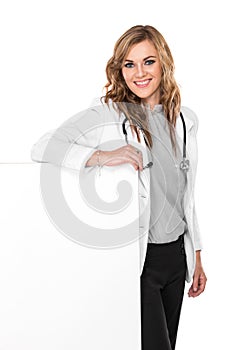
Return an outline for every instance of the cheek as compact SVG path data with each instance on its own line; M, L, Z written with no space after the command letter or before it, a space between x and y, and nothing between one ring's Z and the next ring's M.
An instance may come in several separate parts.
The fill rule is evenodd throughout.
M121 73L122 71L122 76L123 80L127 87L129 87L128 82L128 77L123 68L122 70Z
M130 74L129 70L122 69L122 74L124 79L127 84L130 83L131 78L132 74Z
M161 77L162 73L161 69L158 65L157 67L152 67L151 71L150 72L151 74L159 78Z

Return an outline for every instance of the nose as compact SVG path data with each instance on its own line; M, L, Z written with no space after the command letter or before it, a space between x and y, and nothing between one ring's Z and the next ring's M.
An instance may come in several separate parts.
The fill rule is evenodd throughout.
M136 76L137 78L141 78L145 76L146 75L145 68L143 65L144 64L138 64L136 67Z

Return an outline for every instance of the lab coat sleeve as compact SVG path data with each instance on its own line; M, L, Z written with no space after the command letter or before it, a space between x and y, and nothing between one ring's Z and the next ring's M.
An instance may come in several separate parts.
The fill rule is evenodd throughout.
M103 129L103 118L99 112L93 108L91 108L83 112L80 112L65 122L59 127L56 129L52 129L39 138L39 140L32 146L31 153L31 159L36 162L49 163L57 165L75 170L79 170L84 167L86 162L99 147L101 136Z
M197 216L195 201L195 190L194 192L195 187L194 185L193 194L193 216L192 214L193 220L193 226L194 238L194 242L195 250L201 250L203 249L203 245L201 236L200 229L198 221ZM197 138L197 134L199 123L198 117L193 112L193 114L195 121L193 133L193 138L194 148L193 150L195 153L196 162L194 172L195 173L194 180L194 184L195 182L196 174L197 170L198 158L198 151Z
M195 206L195 202L193 208L193 222L194 234L194 238L195 250L201 250L203 249L203 245L201 237L199 224L197 219L197 215Z

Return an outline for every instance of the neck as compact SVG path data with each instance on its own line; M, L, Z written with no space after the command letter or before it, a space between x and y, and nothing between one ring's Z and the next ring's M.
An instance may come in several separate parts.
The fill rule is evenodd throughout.
M150 110L152 110L156 107L155 106L160 104L160 102L159 101L155 103L156 102L153 103L145 101L143 101L144 104L150 108Z
M151 96L150 98L142 99L145 104L149 106L152 111L156 105L160 104L160 94L156 94L156 96Z

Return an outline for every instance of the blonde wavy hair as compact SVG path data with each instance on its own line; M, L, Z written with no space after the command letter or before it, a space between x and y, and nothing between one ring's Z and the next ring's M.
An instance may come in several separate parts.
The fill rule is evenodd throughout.
M158 30L149 25L135 25L128 30L116 41L114 48L113 56L108 60L106 68L107 83L104 87L106 94L101 97L107 105L111 101L116 103L118 111L123 112L130 122L132 131L136 132L138 141L140 142L139 134L134 122L140 124L144 131L147 142L147 146L151 148L153 143L148 124L148 115L140 98L131 91L126 84L122 72L124 62L132 46L148 39L153 44L158 53L162 71L162 77L160 87L160 103L162 104L165 116L168 121L172 146L176 155L175 135L174 128L176 124L176 120L180 112L181 102L180 91L174 77L174 61L170 50L164 38Z

